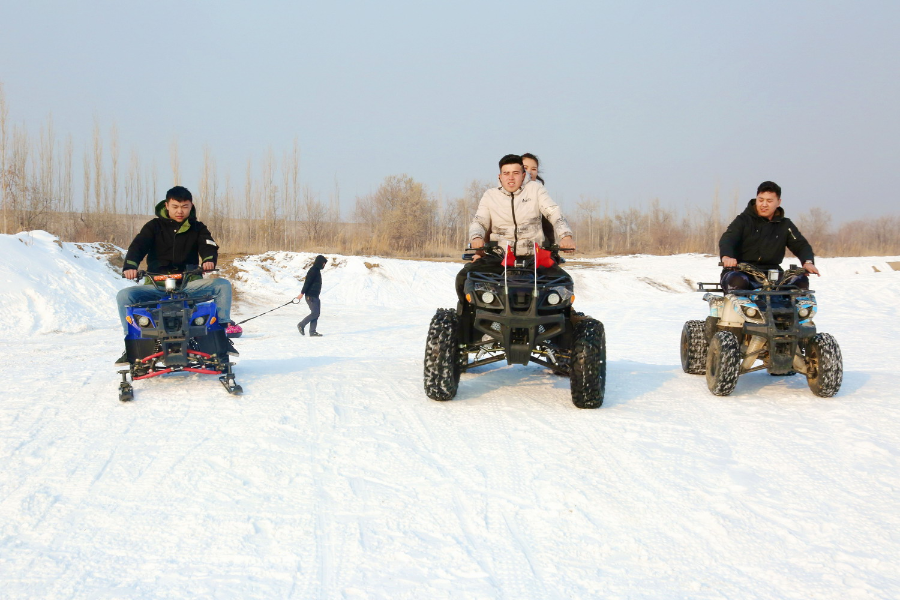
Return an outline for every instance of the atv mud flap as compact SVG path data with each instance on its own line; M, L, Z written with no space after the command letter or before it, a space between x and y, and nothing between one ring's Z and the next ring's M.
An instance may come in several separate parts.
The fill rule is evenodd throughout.
M769 357L768 372L775 375L786 375L794 371L794 358L798 353L798 345L803 341L814 337L816 333L815 325L800 325L794 324L786 329L779 329L765 323L760 324L744 322L742 333L755 336L760 336L768 340L769 348Z
M507 310L497 313L481 310L476 310L474 326L477 331L488 335L501 344L506 351L507 363L524 365L530 362L532 352L538 344L563 333L565 329L565 316L562 312L554 314L542 316L527 313L518 315Z
M195 338L197 349L213 356L226 356L231 346L224 329L211 329L207 335Z

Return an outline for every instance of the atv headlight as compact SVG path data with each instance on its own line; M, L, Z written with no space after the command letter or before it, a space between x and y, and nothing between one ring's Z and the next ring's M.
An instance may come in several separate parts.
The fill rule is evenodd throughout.
M202 316L200 316L193 319L193 325L198 326L203 326L206 320L206 317Z
M801 318L805 318L809 316L811 311L809 307L803 307L799 309L798 313Z
M743 317L756 321L758 321L762 318L759 309L754 302L748 299L735 300L734 309L737 311L739 307Z
M137 320L139 325L142 327L149 327L151 323L150 319L148 317L144 316L138 316Z
M555 292L551 292L547 297L547 301L549 305L554 305L558 304L561 300L561 298L559 294Z
M493 293L489 291L485 291L482 295L481 297L482 301L486 304L490 304L494 301L495 297Z

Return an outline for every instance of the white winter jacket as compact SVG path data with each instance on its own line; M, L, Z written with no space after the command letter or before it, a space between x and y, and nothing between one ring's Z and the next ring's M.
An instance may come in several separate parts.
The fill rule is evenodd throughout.
M534 241L540 245L544 240L542 225L542 215L548 219L554 228L558 243L564 237L573 235L571 228L563 216L559 207L551 198L544 187L539 182L529 181L512 194L500 187L487 190L480 201L477 211L469 228L469 239L485 239L485 235L490 231L490 241L497 241L502 247L508 243L519 256L532 254Z

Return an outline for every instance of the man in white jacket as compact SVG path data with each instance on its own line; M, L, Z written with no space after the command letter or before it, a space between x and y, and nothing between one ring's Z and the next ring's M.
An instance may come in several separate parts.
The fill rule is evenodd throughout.
M534 253L534 243L541 245L545 240L541 219L546 218L552 225L561 249L574 249L573 233L559 207L551 198L543 186L536 181L524 182L526 173L521 156L509 154L500 159L500 187L487 190L483 196L469 229L469 235L472 248L483 248L486 235L504 249L508 244L518 258ZM461 302L464 297L463 290L467 274L472 271L502 272L502 267L493 255L482 257L476 256L472 263L465 265L456 278L456 289Z

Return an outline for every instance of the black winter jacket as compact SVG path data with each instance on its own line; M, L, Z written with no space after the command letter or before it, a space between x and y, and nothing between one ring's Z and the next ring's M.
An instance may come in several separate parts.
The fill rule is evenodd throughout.
M733 220L719 240L720 257L727 256L753 265L761 269L778 269L784 258L786 247L794 253L801 262L814 261L814 254L811 246L791 220L785 217L783 209L778 206L771 220L758 216L756 209L756 200L752 199L748 204L747 208Z
M309 297L316 298L320 296L322 284L321 269L327 264L327 258L319 254L315 259L312 267L308 270L301 293Z
M181 223L169 218L163 201L156 205L157 218L146 223L130 245L126 256L123 270L137 269L142 259L146 256L148 271L171 273L183 271L188 265L196 267L205 262L217 263L218 247L207 227L196 219L195 207L193 207L188 218Z

